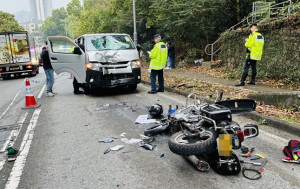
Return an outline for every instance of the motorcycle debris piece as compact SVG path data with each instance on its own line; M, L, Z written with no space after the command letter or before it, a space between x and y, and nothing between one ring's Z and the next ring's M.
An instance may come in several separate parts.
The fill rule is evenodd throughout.
M154 138L152 137L147 136L140 134L139 135L144 143L151 143L152 142Z
M97 142L102 143L111 143L112 142L116 139L118 138L114 137L110 137L108 138L102 139Z
M105 154L110 152L111 151L117 151L124 148L124 146L122 145L118 145L111 148L109 148L103 153Z
M264 168L263 168L265 165L267 161L267 159L266 158L263 158L259 159L252 161L256 163L261 163L261 165L257 165L251 164L249 168L249 166L245 166L242 171L243 176L248 179L253 180L259 180L257 179L261 178L261 174L264 170Z
M245 154L249 151L249 148L244 146L241 147L241 151L244 155Z
M260 166L261 164L262 163L249 161L240 160L241 163L246 163L251 164L255 166Z
M300 164L300 159L296 160L289 159L291 160L286 159L282 159L283 162L292 163Z
M186 156L187 159L200 171L205 172L209 170L210 168L209 164L205 161L197 158L195 155L190 155L192 156Z
M152 151L156 145L153 145L142 142L141 143L140 141L139 146L144 148L148 150L151 150Z
M121 138L121 141L127 144L133 144L138 143L143 141L140 139L133 139L133 138L129 140L130 139L125 138Z

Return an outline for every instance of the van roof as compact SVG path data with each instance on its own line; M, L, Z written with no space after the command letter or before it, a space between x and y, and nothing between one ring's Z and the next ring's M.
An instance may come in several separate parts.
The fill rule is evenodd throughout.
M102 35L103 37L103 35L107 36L112 35L127 35L129 34L121 33L98 33L94 34L85 34L79 37L81 37L85 36L83 37L88 36L97 36Z

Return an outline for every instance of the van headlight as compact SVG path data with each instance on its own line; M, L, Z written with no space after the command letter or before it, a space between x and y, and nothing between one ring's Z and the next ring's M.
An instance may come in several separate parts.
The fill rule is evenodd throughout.
M134 68L140 68L141 66L141 61L140 60L136 60L131 62L131 67Z
M99 63L87 63L86 66L87 69L90 70L100 71L101 64Z

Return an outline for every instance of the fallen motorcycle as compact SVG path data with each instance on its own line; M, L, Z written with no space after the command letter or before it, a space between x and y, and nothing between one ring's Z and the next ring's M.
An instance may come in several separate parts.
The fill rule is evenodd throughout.
M253 124L248 124L244 126L244 130L241 129L240 125L232 120L232 112L247 111L255 109L255 102L251 100L233 100L221 101L222 92L218 97L214 104L204 103L200 103L195 94L191 93L187 98L185 107L179 110L175 110L170 107L168 117L161 120L161 123L145 130L144 134L150 136L163 132L169 132L171 135L168 142L169 148L173 153L184 156L190 160L200 171L207 171L210 167L218 173L226 175L233 175L238 174L241 170L240 161L232 149L239 149L245 138L256 137L259 133L258 126Z

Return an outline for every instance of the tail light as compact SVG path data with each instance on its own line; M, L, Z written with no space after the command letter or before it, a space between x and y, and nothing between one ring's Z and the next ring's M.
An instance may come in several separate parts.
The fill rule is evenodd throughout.
M0 68L0 73L2 70L2 68Z
M238 136L240 140L240 142L243 142L244 141L244 137L245 133L243 131L239 130L237 131L236 132L236 133Z
M27 65L26 67L27 69L31 69L32 67L32 65Z

